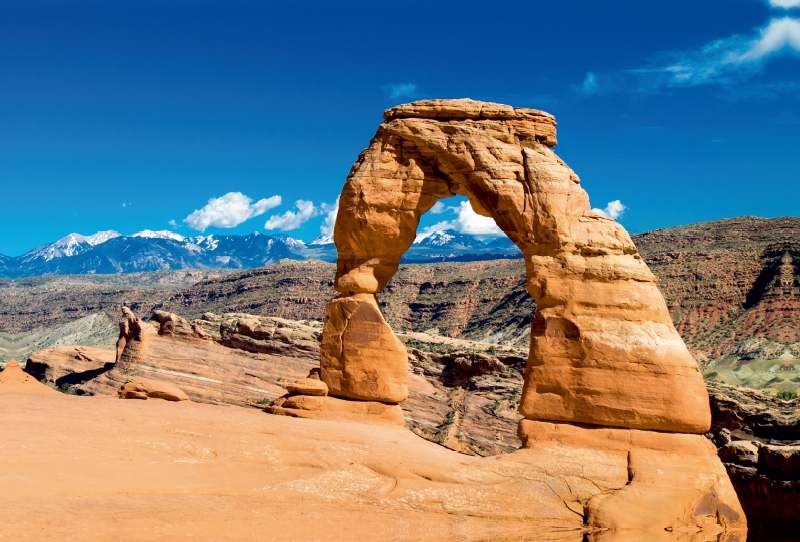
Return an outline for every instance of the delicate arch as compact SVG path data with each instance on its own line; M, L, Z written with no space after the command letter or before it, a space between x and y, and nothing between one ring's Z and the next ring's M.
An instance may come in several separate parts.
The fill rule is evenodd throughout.
M468 197L476 213L491 217L522 251L526 262L527 289L537 302L520 411L527 418L685 432L705 432L710 424L708 398L699 370L674 327L654 278L623 227L614 221L593 213L577 175L549 148L556 145L555 119L546 112L467 100L431 100L402 105L388 110L374 138L353 166L342 190L334 235L339 257L334 288L342 294L327 306L320 370L333 395L358 399L398 402L407 397L407 355L386 324L373 295L383 289L397 270L401 257L414 241L420 217L440 199L459 194Z

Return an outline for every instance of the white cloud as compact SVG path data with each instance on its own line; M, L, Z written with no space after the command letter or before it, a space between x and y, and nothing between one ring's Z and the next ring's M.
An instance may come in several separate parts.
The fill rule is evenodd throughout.
M252 203L252 199L239 192L230 192L220 197L209 199L206 206L193 212L183 220L192 228L201 232L210 226L221 228L233 228L249 219L260 215L281 203L281 197L277 195Z
M800 52L800 20L788 17L773 19L753 37L737 35L714 41L697 51L668 54L661 65L648 68L633 70L629 72L639 77L641 90L646 90L664 86L670 87L693 86L708 84L726 84L748 79L760 71L769 58L779 54ZM784 4L800 5L800 0L780 0Z
M621 216L627 208L620 200L615 200L608 203L605 209L593 208L592 211L603 216L610 218L615 220Z
M266 230L280 229L282 231L287 231L297 229L311 218L319 215L320 211L311 201L301 200L296 200L295 205L297 212L291 211L287 211L281 215L272 215L266 222L264 226Z
M491 217L486 217L476 214L469 201L462 201L459 207L448 207L445 209L457 214L457 217L451 221L443 221L425 228L424 232L437 231L454 230L461 234L470 235L480 238L484 238L497 237L505 235Z
M793 8L800 7L800 0L769 0L770 6L780 8L789 9Z
M177 223L174 219L168 221L168 225L172 227L173 228L177 228L179 227Z
M320 206L321 213L325 213L325 217L320 227L320 231L323 236L328 236L332 235L339 208L339 198L338 196L333 204L322 203Z
M446 207L441 201L437 201L434 205L429 211L430 213L435 214L441 214L445 212L450 209L454 209L451 207Z
M412 83L405 83L403 84L391 84L385 87L389 94L391 99L406 97L411 98L415 97L417 94L417 86Z
M747 62L760 60L766 56L786 48L792 49L796 52L800 52L800 21L789 17L785 17L780 19L773 19L767 27L761 30L761 36L752 42L748 50L741 55L737 60L739 62Z

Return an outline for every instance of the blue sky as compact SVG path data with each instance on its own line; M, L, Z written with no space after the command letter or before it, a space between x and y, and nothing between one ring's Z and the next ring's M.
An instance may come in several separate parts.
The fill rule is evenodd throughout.
M87 234L110 228L125 234L144 229L175 229L179 234L280 232L308 241L319 235L350 167L374 133L385 108L414 99L467 97L543 109L557 116L560 144L555 150L578 173L596 208L617 200L626 208L618 219L632 232L747 214L762 216L797 215L800 162L800 17L799 0L621 1L366 2L124 1L107 2L4 0L0 5L0 253L13 256L72 232ZM424 220L427 226L446 221L454 227L470 222L457 201Z

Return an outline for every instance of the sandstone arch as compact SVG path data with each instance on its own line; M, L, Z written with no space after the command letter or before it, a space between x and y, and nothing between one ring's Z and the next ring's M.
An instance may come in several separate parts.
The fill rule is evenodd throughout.
M334 287L341 295L330 302L326 312L320 367L322 377L335 397L398 403L407 397L407 354L384 320L375 297L395 274L402 255L413 243L420 217L439 200L459 194L468 197L476 213L488 216L521 248L525 259L528 291L537 302L520 411L527 419L703 434L710 426L709 400L700 372L677 332L653 277L622 225L591 212L588 197L575 173L550 149L556 144L555 118L545 112L469 100L431 100L402 105L386 111L377 133L352 167L341 193L334 237L339 256Z

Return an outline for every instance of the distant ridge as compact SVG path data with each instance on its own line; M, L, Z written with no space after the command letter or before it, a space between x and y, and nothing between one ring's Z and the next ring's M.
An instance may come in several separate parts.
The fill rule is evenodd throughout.
M272 264L281 259L336 261L336 248L332 241L332 235L321 236L308 244L284 234L264 235L257 232L246 236L213 235L186 237L169 230L145 230L126 236L109 229L89 236L73 233L52 243L38 247L18 257L0 256L0 277L11 278L58 274L107 274L198 268L248 269ZM437 232L420 233L403 260L408 263L420 263L436 261L474 261L490 259L522 257L513 244L484 243L472 237L451 232Z

